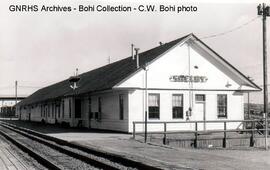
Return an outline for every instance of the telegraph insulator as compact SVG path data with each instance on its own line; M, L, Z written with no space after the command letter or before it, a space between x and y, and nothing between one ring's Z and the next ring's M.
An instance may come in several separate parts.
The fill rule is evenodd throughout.
M265 9L265 14L266 16L270 16L270 7L268 5Z
M257 9L258 15L262 15L263 13L262 7L260 3L257 7Z

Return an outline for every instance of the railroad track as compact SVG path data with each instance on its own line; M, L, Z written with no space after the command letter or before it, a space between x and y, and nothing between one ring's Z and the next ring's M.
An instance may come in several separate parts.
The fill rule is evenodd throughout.
M0 134L17 146L25 152L26 152L44 166L49 169L113 169L142 169L157 170L161 168L159 168L148 165L113 154L111 154L84 147L80 145L74 144L60 139L45 135L44 134L3 122L0 122Z
M4 158L0 156L1 163L3 163L4 169L8 169L6 170L13 168L11 169L22 170L27 170L30 168L22 161L23 160L19 158L17 154L16 154L11 150L15 149L9 146L10 144L4 137L0 135L0 140L1 150L0 148L1 153L0 154L6 155L5 158Z

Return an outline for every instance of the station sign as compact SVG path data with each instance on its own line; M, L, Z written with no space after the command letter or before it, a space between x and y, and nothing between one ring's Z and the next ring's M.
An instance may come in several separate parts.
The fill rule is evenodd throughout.
M174 75L170 76L169 80L172 82L186 82L199 83L203 83L207 82L208 78L205 76L200 76L184 75Z

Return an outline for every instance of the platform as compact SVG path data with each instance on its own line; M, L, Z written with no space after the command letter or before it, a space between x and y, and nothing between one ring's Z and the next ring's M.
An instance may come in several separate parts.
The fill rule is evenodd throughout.
M134 141L131 134L113 133L106 132L71 129L66 129L49 125L42 126L42 125L34 123L10 121L11 122L18 125L45 133L48 135L52 136L82 145L111 153L118 154L128 158L149 164L154 165L163 169L237 169L254 170L252 169L268 170L270 166L270 150L266 151L262 149L256 148L228 149L199 149L177 148L167 146L157 145L150 143L146 144L138 141Z

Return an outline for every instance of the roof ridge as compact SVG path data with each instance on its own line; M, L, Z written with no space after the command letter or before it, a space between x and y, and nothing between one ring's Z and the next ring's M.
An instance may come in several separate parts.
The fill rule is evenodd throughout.
M158 48L160 48L164 45L167 45L171 43L179 41L189 36L189 35L193 35L193 33L189 33L191 34L188 34L184 36L179 38L165 43L165 44L157 46L147 50L140 53L137 54L139 55L143 55L141 54L146 53L150 51L154 50ZM123 58L119 60L113 62L102 66L96 68L85 72L80 74L79 75L79 76L86 73L99 69L103 68L110 65L120 62L124 60L132 58L132 56L128 56L128 57Z
M114 62L94 69L80 74L78 75L82 78L78 84L80 88L77 89L77 94L80 95L97 91L101 91L105 89L112 89L113 86L132 74L138 70L136 64L136 60L132 61L132 56L130 56ZM43 101L61 97L62 96L68 96L73 94L72 90L69 86L68 78L48 86L41 88L19 103L19 105L24 105L41 102ZM140 65L144 65L144 64L153 60L164 53L171 48L187 37L192 34L189 34L182 37L168 42L162 45L157 46L145 51L139 53L140 57Z

